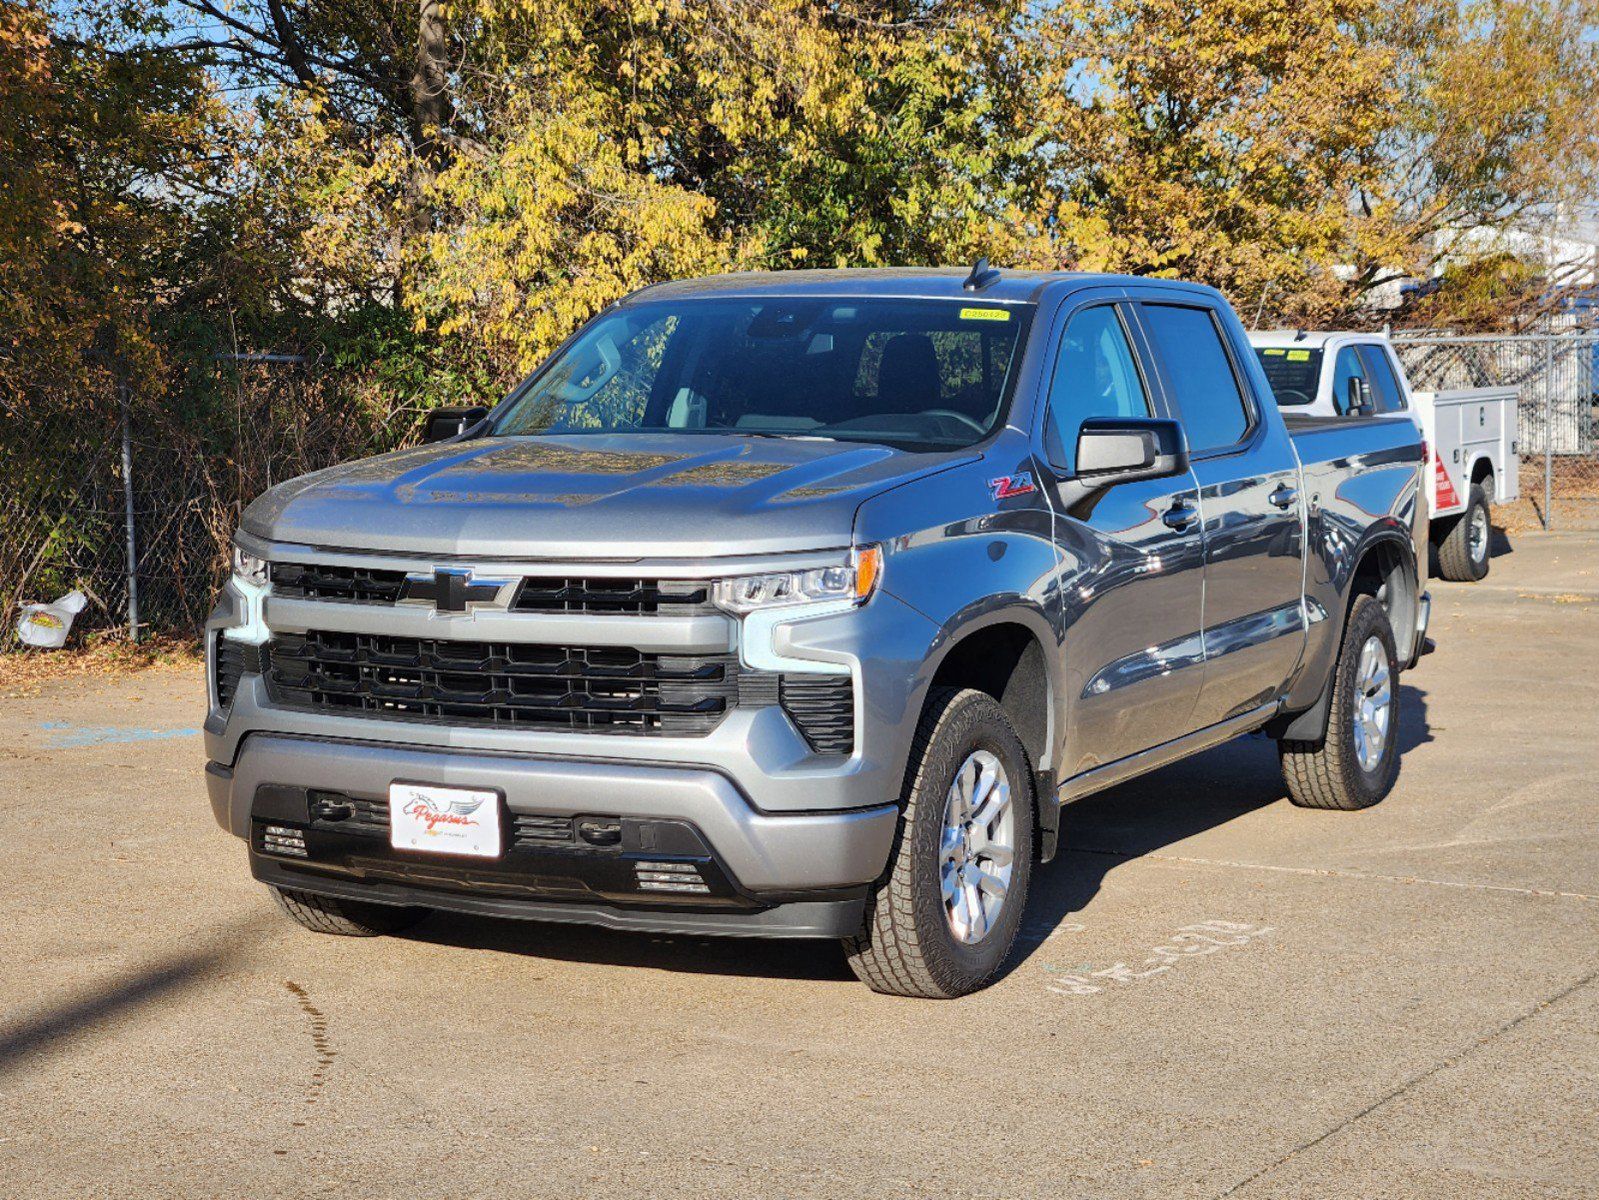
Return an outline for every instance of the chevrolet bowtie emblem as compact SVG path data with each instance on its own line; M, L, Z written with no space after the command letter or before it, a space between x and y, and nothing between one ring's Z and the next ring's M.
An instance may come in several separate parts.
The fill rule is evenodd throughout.
M439 568L430 573L413 573L407 575L400 597L402 603L431 603L437 612L459 613L467 611L470 605L492 602L509 581L505 579L485 579L474 582L472 572L468 569Z

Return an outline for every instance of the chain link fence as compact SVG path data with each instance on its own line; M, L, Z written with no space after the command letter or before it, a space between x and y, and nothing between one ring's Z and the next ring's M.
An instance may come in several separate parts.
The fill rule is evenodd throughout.
M1542 335L1432 336L1405 333L1392 339L1414 390L1427 391L1491 387L1518 388L1518 440L1521 502L1543 528L1599 528L1599 371L1599 333L1559 333Z
M45 415L0 408L0 477L7 485L0 497L0 654L20 648L13 632L22 604L55 599L76 588L90 600L74 625L73 642L84 632L121 629L136 638L145 634L197 636L229 567L230 539L246 504L272 484L303 473L394 447L415 433L416 411L373 412L320 386L316 367L290 355L233 355L215 362L213 378L188 385L208 398L203 407L184 395L145 401L126 395L110 370L95 375L93 387Z

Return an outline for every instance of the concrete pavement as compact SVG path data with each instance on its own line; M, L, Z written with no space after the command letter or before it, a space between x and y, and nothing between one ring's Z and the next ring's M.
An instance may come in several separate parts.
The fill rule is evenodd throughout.
M636 1196L1594 1197L1599 1182L1599 537L1518 534L1485 586L1434 584L1436 652L1403 679L1403 767L1394 795L1367 813L1302 812L1284 800L1271 743L1246 739L1068 809L1062 857L1038 874L1018 961L988 992L948 1004L880 998L853 981L836 946L634 936L436 915L405 937L363 940L316 937L286 922L247 875L242 847L213 826L201 780L199 671L167 669L0 702L0 1102L0 1196Z

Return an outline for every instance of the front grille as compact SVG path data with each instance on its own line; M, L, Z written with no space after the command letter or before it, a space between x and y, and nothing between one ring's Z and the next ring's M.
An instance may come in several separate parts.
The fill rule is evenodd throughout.
M287 598L350 601L372 603L393 603L398 599L406 577L405 571L283 563L274 563L271 567L271 578L274 594Z
M683 736L700 736L714 729L738 694L735 656L671 656L626 649L439 640L313 631L303 635L278 634L273 643L268 683L272 701L285 706L457 724L499 725L552 730Z
M510 607L516 612L683 616L713 611L709 600L709 585L703 582L642 580L625 578L529 577L524 579Z
M572 576L530 576L520 581L510 611L528 613L570 613L596 615L635 615L688 616L716 612L709 598L710 588L707 582ZM401 570L281 563L270 566L274 594L286 598L393 605L399 600L408 574Z
M853 750L854 728L853 684L850 675L785 674L779 679L779 703L813 750L819 753L849 753Z

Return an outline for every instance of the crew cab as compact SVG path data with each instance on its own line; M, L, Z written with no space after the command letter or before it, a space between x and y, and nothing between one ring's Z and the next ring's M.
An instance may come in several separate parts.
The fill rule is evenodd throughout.
M1252 332L1249 337L1278 402L1290 419L1403 415L1418 424L1431 464L1425 475L1431 540L1437 555L1439 575L1448 580L1476 582L1489 573L1491 541L1490 504L1511 502L1519 497L1518 390L1504 387L1415 392L1388 338L1374 333L1296 331Z
M248 507L236 536L234 572L208 625L207 785L217 822L246 842L249 869L306 928L345 935L397 931L435 909L673 933L841 938L858 977L882 992L945 998L978 989L999 970L1015 939L1035 869L1055 857L1065 804L1253 731L1277 739L1289 798L1311 808L1358 809L1379 801L1395 782L1400 742L1396 676L1418 658L1427 624L1420 436L1406 420L1329 420L1290 434L1237 317L1216 290L1180 282L1088 274L1002 272L977 268L741 274L651 286L602 311L494 409L436 411L424 444L278 484Z

